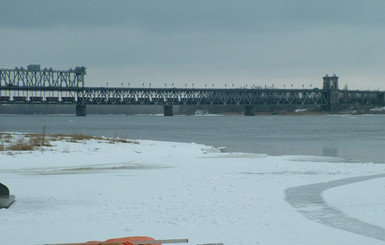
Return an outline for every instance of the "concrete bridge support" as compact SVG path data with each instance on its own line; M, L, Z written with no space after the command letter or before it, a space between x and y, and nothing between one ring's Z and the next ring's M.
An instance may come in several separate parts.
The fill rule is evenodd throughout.
M244 115L247 116L254 116L253 107L254 106L248 105L244 107Z
M173 116L173 109L172 105L164 105L164 116Z
M86 116L86 105L81 104L77 104L79 105L76 105L76 116Z

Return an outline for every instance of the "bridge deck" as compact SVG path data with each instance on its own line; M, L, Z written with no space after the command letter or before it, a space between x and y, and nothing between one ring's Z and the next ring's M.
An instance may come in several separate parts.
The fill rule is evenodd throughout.
M31 87L3 87L0 87L0 103L6 104L25 103L38 103L42 104L49 103L64 103L101 104L166 104L173 105L177 104L184 105L327 105L327 95L321 90L308 90L304 89L300 90L292 89L200 89L160 88L113 88L95 87L73 88L67 88L45 87L41 88Z

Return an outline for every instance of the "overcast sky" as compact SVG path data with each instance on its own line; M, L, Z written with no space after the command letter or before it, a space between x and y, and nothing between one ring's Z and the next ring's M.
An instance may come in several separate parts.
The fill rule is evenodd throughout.
M258 0L139 0L135 1L123 0L90 1L74 0L69 1L39 0L12 1L0 0L0 67L26 66L30 64L40 64L44 67L71 68L78 66L87 66L86 86L124 86L139 86L170 87L173 83L175 87L208 86L223 87L232 84L236 87L249 85L284 87L322 87L322 76L335 74L340 77L340 88L346 84L352 89L385 89L385 1L381 0L322 0L268 0L264 1Z

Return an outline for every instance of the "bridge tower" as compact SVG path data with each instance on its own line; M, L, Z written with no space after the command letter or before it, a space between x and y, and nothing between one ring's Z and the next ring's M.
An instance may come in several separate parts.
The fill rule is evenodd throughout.
M330 91L331 85L331 79L328 75L327 73L323 78L323 90L326 91Z
M333 105L339 104L339 94L338 89L339 91L338 81L339 77L334 74L333 76L329 76L326 74L323 78L323 92L326 99L327 99L328 105L324 107L325 110L329 110L328 111L333 109Z
M332 91L337 91L339 89L338 82L339 77L334 74L331 78L330 76L330 80L331 84L329 85L332 87L330 87Z

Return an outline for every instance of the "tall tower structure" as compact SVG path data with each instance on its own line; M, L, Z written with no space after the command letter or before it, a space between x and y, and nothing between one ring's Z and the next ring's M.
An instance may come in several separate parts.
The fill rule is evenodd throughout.
M337 91L339 89L338 86L338 75L337 77L334 73L332 77L330 77L331 86L331 90L333 91Z
M325 91L329 91L331 88L331 77L327 76L329 75L327 73L323 78L323 90Z
M328 105L323 109L327 110L331 110L333 109L333 105L337 105L339 103L340 99L339 100L338 83L338 75L337 77L334 73L331 77L327 75L323 77L323 92L325 97L328 102Z

